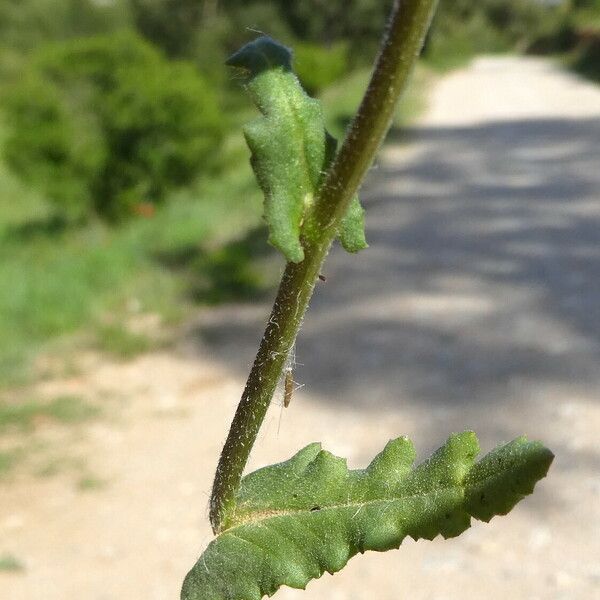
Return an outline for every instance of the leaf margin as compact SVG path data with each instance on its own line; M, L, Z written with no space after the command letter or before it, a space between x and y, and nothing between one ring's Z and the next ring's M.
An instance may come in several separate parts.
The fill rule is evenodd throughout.
M282 585L303 590L311 580L341 570L354 555L368 551L384 551L399 547L405 538L432 539L440 535L446 539L459 535L470 526L472 517L485 521L508 512L533 489L536 483L545 476L553 460L553 454L539 442L530 442L524 436L496 448L475 463L480 446L474 432L451 435L446 443L425 461L412 469L415 453L414 446L405 436L391 440L365 469L348 470L345 459L334 456L316 443L308 445L286 461L258 469L244 478L237 496L236 508L226 528L211 542L184 581L181 600L256 600L273 595ZM280 535L289 538L290 532L301 520L319 522L325 539L331 542L340 519L335 514L332 524L325 517L328 509L341 510L340 506L323 507L317 504L308 510L310 503L322 502L318 493L325 473L335 476L325 484L331 486L344 470L355 492L360 492L360 485L379 485L378 494L384 496L374 502L413 502L421 511L415 524L405 523L402 533L390 533L396 526L385 512L372 516L373 529L354 541L337 540L337 553L328 557L318 556L320 549L304 563L305 572L293 565L290 555L295 553L294 560L302 562L294 543L282 546L287 550L273 559L267 556L279 548L265 542L261 536L268 524ZM276 513L276 506L294 485L294 477L305 486L304 476L311 468L312 485L302 511L290 521L291 511ZM450 494L445 506L432 507L423 493L423 485L434 479L437 483L462 488L462 495ZM217 565L217 570L229 567L231 579L240 592L233 592L221 573L218 581L203 578L204 568L209 575L214 566L211 561ZM415 490L420 494L385 499L395 482L402 482L408 491ZM267 557L251 562L251 551L239 554L236 545L257 546ZM219 544L238 558L234 561L224 561L209 555ZM484 482L502 493L494 500L480 494ZM260 489L278 484L271 496L265 496ZM260 520L248 518L255 511L266 517ZM257 578L247 574L253 569L263 573ZM208 595L207 588L212 588L214 595ZM211 565L210 570L206 558L208 552ZM224 556L219 547L216 556ZM435 485L428 493L436 493ZM361 512L359 508L352 520Z

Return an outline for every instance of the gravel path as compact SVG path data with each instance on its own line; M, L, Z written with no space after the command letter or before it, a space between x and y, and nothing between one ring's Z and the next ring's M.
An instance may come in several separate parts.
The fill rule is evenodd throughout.
M486 57L440 81L433 91L428 112L409 134L410 145L395 132L365 191L371 249L353 258L336 249L326 266L327 283L320 284L298 345L296 379L304 385L286 411L274 405L252 460L252 467L289 457L299 447L317 439L355 467L365 465L390 437L409 434L422 457L445 440L450 432L470 428L478 432L484 450L523 433L544 440L557 455L550 477L508 517L477 525L456 541L405 544L400 551L357 558L340 574L311 583L306 593L284 589L276 596L282 600L450 600L454 599L585 600L600 598L600 224L600 87L579 81L541 60ZM90 360L82 375L39 384L40 394L71 393L107 399L116 416L80 427L77 434L56 433L106 485L84 493L65 475L47 479L19 476L0 487L0 555L9 552L24 561L25 571L0 574L0 597L15 600L175 600L183 576L210 538L205 509L215 461L265 321L266 305L207 311L191 326L177 352L152 354L122 366Z

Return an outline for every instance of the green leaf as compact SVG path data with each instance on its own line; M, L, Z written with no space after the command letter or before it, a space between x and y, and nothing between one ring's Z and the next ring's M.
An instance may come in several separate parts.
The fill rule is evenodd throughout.
M186 578L181 595L183 600L259 600L266 595L271 596L283 585L304 589L310 580L341 570L352 556L370 550L383 551L399 547L405 537L432 539L439 535L448 538L457 536L470 526L471 517L485 521L508 512L534 488L535 483L545 476L553 459L552 453L539 443L520 438L493 451L476 464L475 458L479 451L478 440L472 432L454 435L424 463L413 469L415 450L408 438L392 440L365 470L348 470L345 460L321 449L319 444L310 444L288 461L261 469L245 477L237 494L235 510L223 530L210 544Z
M321 103L306 94L293 71L291 51L268 37L263 36L241 48L226 63L239 70L245 77L245 86L262 116L244 127L244 135L252 154L251 163L265 198L265 217L270 233L269 241L292 262L301 262L304 257L302 238L313 239L320 234L317 227L311 227L311 216L315 198L328 168L335 155L336 141L326 131ZM346 251L355 252L367 246L364 233L364 212L356 197L340 227L340 239Z

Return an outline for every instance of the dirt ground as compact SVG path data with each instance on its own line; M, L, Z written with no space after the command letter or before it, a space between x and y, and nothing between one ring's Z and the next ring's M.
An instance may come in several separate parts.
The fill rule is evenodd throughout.
M521 434L543 440L557 455L549 476L510 516L475 526L458 540L405 543L399 551L356 557L342 573L310 583L307 593L282 588L280 600L450 600L454 599L585 600L600 598L600 191L600 88L583 82L538 59L484 58L442 79L433 90L428 111L408 135L392 132L385 154L371 174L365 193L371 249L353 257L335 249L326 267L327 282L319 286L297 348L297 380L304 385L286 411L274 404L252 459L252 468L285 458L315 439L356 467L365 465L389 438L409 434L422 457L442 443L450 432L474 428L485 450ZM0 555L10 553L24 563L22 571L0 572L0 598L14 600L175 600L184 576L210 538L206 507L215 462L266 319L267 304L206 310L186 328L176 349L147 355L124 365L82 356L79 374L39 383L36 394L76 394L106 405L103 417L77 427L49 429L44 440L49 448L82 461L99 485L78 486L70 470L45 479L22 471L0 484Z

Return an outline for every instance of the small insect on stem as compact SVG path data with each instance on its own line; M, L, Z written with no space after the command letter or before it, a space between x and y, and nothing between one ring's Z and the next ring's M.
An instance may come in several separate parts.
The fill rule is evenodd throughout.
M327 281L327 277L325 275L321 274L319 274L318 277L319 280L323 282L325 282Z
M285 372L284 389L284 393L283 404L286 409L290 405L292 398L295 384L293 378L293 371L290 369Z

